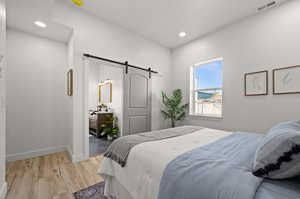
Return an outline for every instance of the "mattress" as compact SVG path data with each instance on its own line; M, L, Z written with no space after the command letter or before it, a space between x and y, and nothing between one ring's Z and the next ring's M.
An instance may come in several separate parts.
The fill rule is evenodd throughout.
M156 199L158 195L160 181L164 171L168 164L177 157L187 152L215 141L221 138L231 135L232 132L206 128L187 135L156 141L143 143L136 146L131 150L127 160L126 166L122 167L110 159L106 158L103 158L99 172L106 182L108 187L106 190L107 195L115 196L120 195L116 192L124 192L131 197L130 199ZM116 183L120 185L114 189L113 187Z

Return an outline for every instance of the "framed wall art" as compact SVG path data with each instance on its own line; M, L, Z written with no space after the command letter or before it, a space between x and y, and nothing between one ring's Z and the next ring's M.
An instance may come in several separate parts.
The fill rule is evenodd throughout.
M264 95L268 95L268 71L258 71L260 72L246 73L244 77L245 89L245 96L255 96Z
M273 70L273 94L300 94L300 65L296 66L294 66L276 69Z
M73 69L70 69L67 73L67 95L69 96L73 96Z

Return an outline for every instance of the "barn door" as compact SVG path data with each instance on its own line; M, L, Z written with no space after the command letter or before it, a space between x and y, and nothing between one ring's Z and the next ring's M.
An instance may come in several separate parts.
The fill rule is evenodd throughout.
M128 135L137 133L146 132L151 130L151 79L149 76L149 72L133 68L128 68L127 73L125 71L124 80L124 123L123 135Z

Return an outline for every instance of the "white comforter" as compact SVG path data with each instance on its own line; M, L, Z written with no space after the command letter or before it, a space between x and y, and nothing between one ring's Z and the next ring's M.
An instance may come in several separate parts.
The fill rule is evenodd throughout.
M127 191L133 199L156 199L159 189L160 180L164 170L169 162L184 153L222 138L233 133L229 132L218 130L205 128L190 134L158 141L148 142L135 146L130 152L126 166L122 168L120 165L107 158L103 159L98 173L105 178L111 177L115 178Z

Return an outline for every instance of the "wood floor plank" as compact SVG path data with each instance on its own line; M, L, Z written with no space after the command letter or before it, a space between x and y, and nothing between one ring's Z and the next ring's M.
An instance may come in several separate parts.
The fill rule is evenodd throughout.
M97 171L100 165L101 160L104 156L100 155L89 159L89 160L76 163L72 163L66 151L62 153L59 153L22 160L7 163L6 177L8 184L8 190L7 199L73 199L72 193L75 192L102 181L101 177L97 175Z

